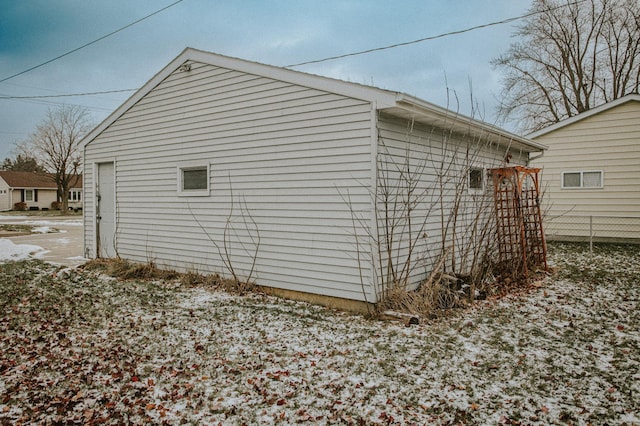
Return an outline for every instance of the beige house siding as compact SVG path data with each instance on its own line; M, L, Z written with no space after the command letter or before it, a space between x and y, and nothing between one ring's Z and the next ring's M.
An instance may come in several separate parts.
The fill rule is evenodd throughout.
M27 208L48 209L51 207L51 203L56 200L56 190L49 188L27 188L25 189L33 191L37 190L37 201L33 200L25 201ZM22 189L11 189L8 187L0 188L0 208L3 210L13 210L15 203L21 202L22 198Z
M0 171L0 211L12 210L17 202L25 202L27 209L50 209L53 202L57 201L57 191L53 176L30 172L20 171ZM73 209L78 209L82 207L82 186L80 182L76 183L72 183L79 186L69 189L74 192L76 200L69 200L69 207Z
M9 186L3 179L0 179L0 211L7 211L12 209L12 192Z
M588 235L590 220L592 228L594 220L597 226L596 237L609 238L640 238L640 101L634 99L609 108L533 139L550 146L544 156L531 164L542 167L547 215L546 230L549 237L579 237ZM574 171L603 171L603 188L562 188L562 173Z
M49 209L52 202L56 201L57 197L57 192L54 188L53 190L49 188L47 189L38 189L37 197L38 201L25 201L28 209L34 207L34 208L43 209L41 208ZM13 198L19 200L20 198L20 191L14 191Z
M21 189L10 189L8 186L0 184L0 211L13 210L15 203L21 202ZM53 202L57 201L57 192L55 189L47 188L41 188L36 190L38 191L38 201L25 201L28 209L32 207L40 209L50 209ZM69 201L68 206L73 209L78 209L82 208L82 200L77 201ZM71 189L79 192L82 194L82 188ZM35 188L26 188L29 189L37 189Z

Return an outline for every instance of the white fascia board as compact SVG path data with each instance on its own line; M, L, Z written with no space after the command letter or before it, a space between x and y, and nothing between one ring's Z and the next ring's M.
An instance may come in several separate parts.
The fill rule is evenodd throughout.
M277 66L269 65L199 50L188 48L190 60L204 63L224 68L236 70L281 81L345 96L370 102L375 102L379 105L394 105L397 93L369 86L303 72Z
M548 146L531 140L528 138L520 136L498 127L472 118L409 95L399 93L396 98L398 106L407 108L413 112L444 121L448 121L457 123L457 127L465 127L476 130L478 132L494 135L504 140L515 142L530 149L530 152L537 152L547 150Z
M554 131L605 111L631 101L636 101L640 102L640 94L630 94L627 95L589 110L569 118L553 124L540 130L536 131L525 136L528 138L533 139Z

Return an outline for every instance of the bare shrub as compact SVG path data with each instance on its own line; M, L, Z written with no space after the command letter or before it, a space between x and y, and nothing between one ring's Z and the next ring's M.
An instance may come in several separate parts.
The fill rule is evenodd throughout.
M150 262L144 263L139 263L131 262L120 258L104 259L100 258L91 260L83 265L82 268L88 270L97 270L115 278L122 280L145 280L154 279L169 280L178 278L179 274L175 271L171 270L165 270L157 268L154 263Z
M459 125L459 117L453 112L444 126L432 126L406 121L404 134L400 135L399 121L378 121L378 151L376 165L376 186L371 190L375 227L370 227L366 216L350 208L358 253L363 252L370 246L377 276L370 282L365 282L361 272L362 287L373 285L378 301L378 312L391 309L429 317L439 310L445 310L472 302L478 294L486 294L486 281L491 279L494 264L496 222L487 169L502 167L511 156L509 146L498 147L484 135L468 131ZM481 188L470 188L471 170L482 180ZM367 241L358 237L356 227L367 230ZM344 201L350 206L349 193L342 195Z
M188 209L194 220L217 251L223 264L231 276L234 284L240 292L247 291L254 286L254 277L257 258L261 243L261 238L258 226L246 203L245 197L239 196L237 202L235 199L230 174L229 177L230 207L224 226L221 245L212 233L199 219L187 201ZM251 259L251 267L245 275L241 276L235 263L232 244L234 240L238 244L243 255ZM239 234L243 233L249 238L247 243Z
M101 258L90 260L79 268L89 271L99 271L105 274L120 280L177 280L182 285L186 287L206 287L225 290L230 293L243 295L255 291L257 287L251 283L239 283L232 279L226 279L217 274L202 274L192 271L184 273L179 273L173 270L167 270L161 269L152 263L137 263L118 258L104 259Z
M27 204L24 202L15 202L13 206L13 210L18 211L23 211L27 210Z

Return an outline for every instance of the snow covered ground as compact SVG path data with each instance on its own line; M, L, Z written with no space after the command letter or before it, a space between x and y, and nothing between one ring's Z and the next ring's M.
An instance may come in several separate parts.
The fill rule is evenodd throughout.
M209 288L184 286L177 282L123 282L91 272L63 269L36 261L4 263L0 268L0 423L57 423L284 424L640 424L640 284L640 248L610 247L591 258L581 245L555 245L552 254L561 273L523 294L484 302L444 320L408 327L400 323L376 321L314 306L257 295L240 297Z
M16 216L0 215L0 226L5 226L10 230L18 230L23 232L13 235L9 234L11 239L5 238L0 238L0 260L16 260L30 258L36 258L61 265L76 266L87 261L82 256L82 218L74 217L55 217L47 219L41 219L25 216Z
M6 261L10 260L14 261L27 259L30 258L38 258L45 254L46 251L40 246L25 244L16 244L7 238L0 238L0 261Z

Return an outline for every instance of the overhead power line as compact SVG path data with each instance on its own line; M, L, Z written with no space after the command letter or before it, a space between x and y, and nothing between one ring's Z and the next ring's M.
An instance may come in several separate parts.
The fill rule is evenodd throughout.
M0 95L0 99L37 99L52 98L67 97L84 96L105 94L127 92L138 90L139 89L120 89L118 90L114 90L93 92L75 93L68 94L46 95L22 96Z
M46 65L71 54L96 43L118 33L139 23L153 16L182 2L184 0L178 0L173 3L139 19L118 29L96 39L92 41L51 59L32 67L7 77L0 80L0 83L7 81L13 78L24 74Z
M398 43L386 46L368 49L366 50L339 55L316 60L312 60L285 66L285 68L290 68L305 65L324 62L343 58L361 55L378 51L386 50L399 47L428 41L464 33L493 26L505 24L539 14L554 10L571 5L582 3L587 0L576 0L574 2L560 5L545 11L538 11L489 23L449 32L410 41Z
M410 41L398 43L391 45L380 47L314 60L288 65L284 68L291 68L309 64L317 63L370 53L404 46L437 39L460 34L485 28L504 24L512 22L542 13L585 2L587 0L577 0L571 3L563 4L547 10L532 12L498 21L475 26ZM22 72L6 78L0 81L1 83L9 79L37 68L92 44L118 32L173 6L184 0L179 0L124 27L58 57ZM50 95L26 96L14 96L0 95L0 99L33 99L58 97L85 96L139 90L137 89L123 89L119 90L70 94Z

